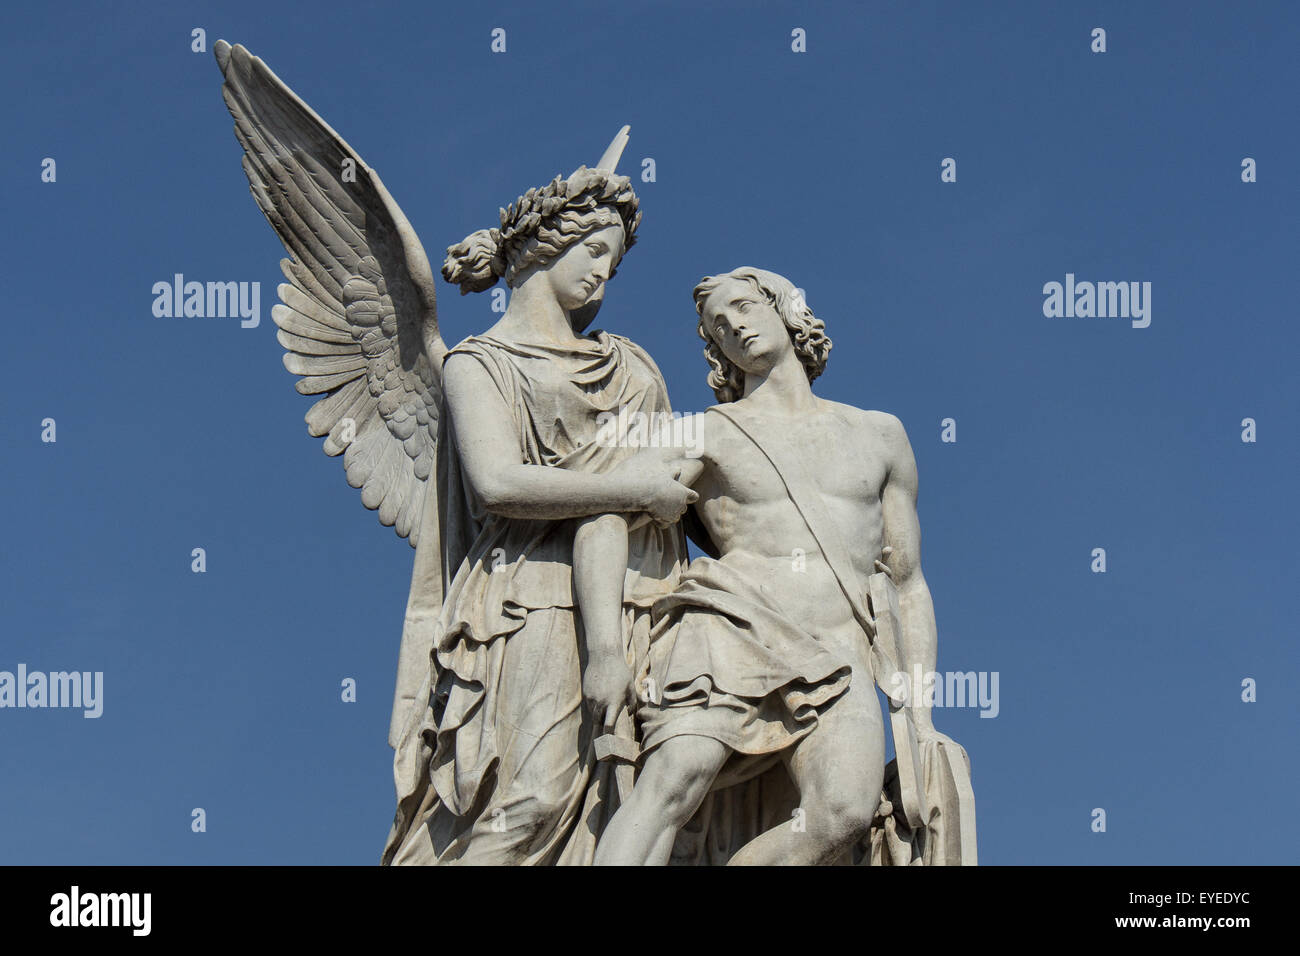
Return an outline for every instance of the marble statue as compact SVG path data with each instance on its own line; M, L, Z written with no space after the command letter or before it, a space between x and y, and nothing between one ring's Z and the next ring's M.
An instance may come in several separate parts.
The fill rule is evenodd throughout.
M596 863L668 863L680 831L722 777L730 787L772 770L793 783L798 808L744 842L728 861L734 864L832 864L870 840L884 783L885 745L876 683L890 699L902 810L914 826L927 817L922 764L959 758L958 774L969 774L963 749L935 730L927 706L910 707L894 678L918 665L927 673L935 668L936 638L931 598L920 567L916 467L906 434L897 417L818 399L810 387L827 363L832 343L792 282L762 269L742 268L701 281L694 294L717 404L688 432L699 437L701 454L691 484L701 495L697 510L714 556L698 557L653 609L654 628L643 682L655 691L638 711L642 768L630 796L601 837ZM877 622L894 606L889 626Z
M369 507L415 549L390 729L398 809L381 861L390 865L791 862L974 863L974 815L966 752L933 729L928 708L903 698L887 679L935 660L935 623L919 562L914 463L898 419L818 400L808 385L825 363L831 342L786 279L751 268L704 281L695 292L717 406L699 417L701 447L609 433L608 422L670 421L668 390L651 356L626 337L591 328L620 260L634 244L641 213L631 181L615 172L629 133L624 126L598 162L525 193L499 213L499 223L450 247L440 273L464 295L505 283L511 294L500 322L448 349L438 331L435 278L419 238L373 169L261 61L242 47L220 41L213 47L253 196L289 252L273 317L299 392L318 397L305 420ZM886 768L877 683L886 691L897 758ZM688 565L687 532L709 554Z

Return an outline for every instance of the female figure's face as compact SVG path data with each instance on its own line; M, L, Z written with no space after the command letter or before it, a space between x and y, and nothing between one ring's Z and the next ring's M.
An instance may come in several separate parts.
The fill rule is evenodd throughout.
M603 286L615 268L623 251L624 231L621 225L610 225L590 232L568 247L556 258L544 267L557 302L565 311L574 311L601 295Z

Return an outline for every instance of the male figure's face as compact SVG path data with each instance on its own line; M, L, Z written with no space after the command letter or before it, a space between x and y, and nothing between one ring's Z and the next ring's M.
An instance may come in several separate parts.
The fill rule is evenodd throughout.
M793 350L789 332L777 311L764 294L747 281L740 279L726 279L707 295L701 314L707 331L729 361L748 374L763 375L770 371L787 352Z

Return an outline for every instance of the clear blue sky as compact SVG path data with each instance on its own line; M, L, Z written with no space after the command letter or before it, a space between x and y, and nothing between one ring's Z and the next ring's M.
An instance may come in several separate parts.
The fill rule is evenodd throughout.
M311 401L294 393L269 317L282 249L248 194L212 54L190 52L190 29L249 46L381 172L434 259L523 191L598 156L621 123L633 127L623 172L655 158L658 181L637 184L645 215L639 239L609 289L600 324L649 348L683 411L711 404L689 291L700 276L747 264L783 272L804 289L835 343L820 395L900 416L920 464L924 566L940 623L940 669L1000 672L1000 716L947 710L936 721L972 755L982 863L1297 863L1297 574L1296 225L1297 7L1289 3L708 4L314 4L24 4L10 11L3 42L8 347L4 352L0 669L105 671L104 714L0 709L0 863L376 863L394 810L387 726L412 550L368 513L301 421ZM1151 281L1153 323L1043 317L1043 285L1070 272L1082 280ZM151 286L179 272L191 279L262 282L262 321L153 318ZM440 283L444 337L451 343L492 323L489 296L460 297ZM1090 53L1090 30L1105 27L1109 52ZM507 53L489 52L491 28L507 29ZM190 832L191 808L206 808L208 833ZM1242 157L1258 160L1258 183L1240 181ZM958 182L940 183L942 158L957 159ZM207 573L190 573L193 547L207 549ZM43 418L57 419L57 444L39 441ZM342 678L357 679L358 702L340 702ZM1240 441L1242 418L1257 419L1258 442ZM57 160L57 183L40 182L42 158ZM1107 809L1107 833L1090 831L1092 808ZM1244 677L1258 681L1258 703L1240 701ZM807 30L807 53L790 51L792 28ZM939 441L945 417L957 419L957 443ZM1089 571L1095 547L1107 549L1107 573Z

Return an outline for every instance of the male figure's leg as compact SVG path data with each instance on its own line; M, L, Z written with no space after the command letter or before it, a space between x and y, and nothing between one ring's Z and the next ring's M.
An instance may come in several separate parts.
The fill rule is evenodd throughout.
M791 821L782 822L744 846L731 860L730 865L819 865L833 862L847 849L867 834L879 802L883 782L885 745L882 716L865 647L845 648L851 652L852 676L849 689L822 712L815 729L788 752L785 763L800 792L799 811Z
M595 860L596 865L663 865L668 862L677 833L697 810L730 753L727 747L713 738L695 735L670 737L648 754L629 800L619 809L601 837Z

